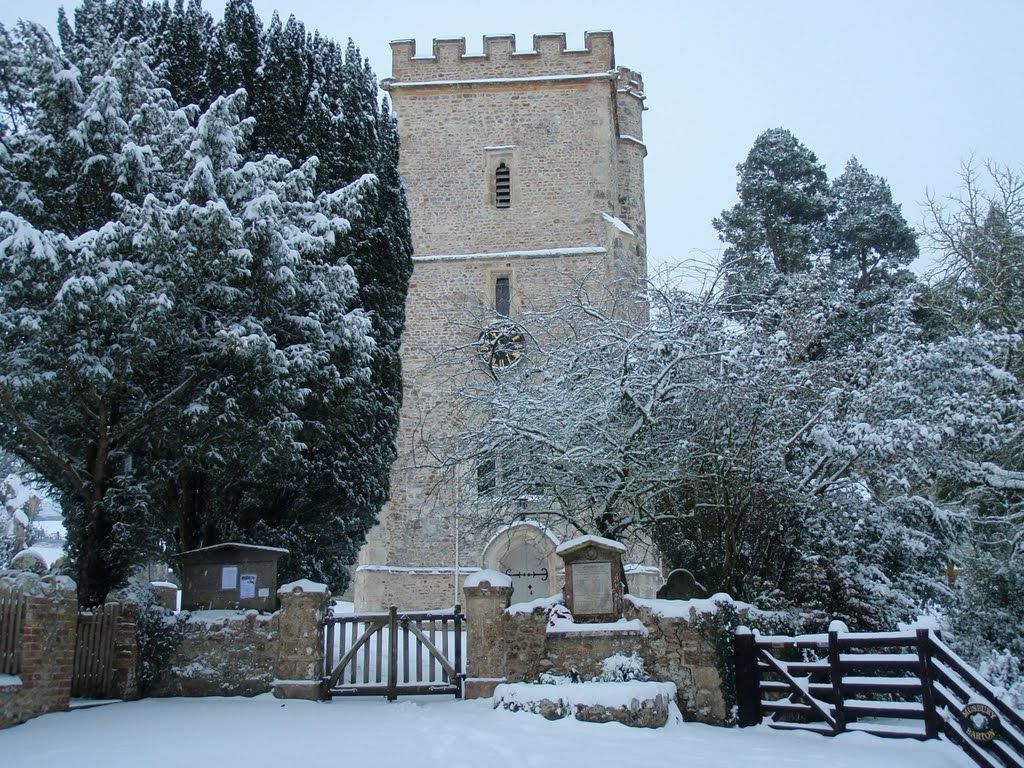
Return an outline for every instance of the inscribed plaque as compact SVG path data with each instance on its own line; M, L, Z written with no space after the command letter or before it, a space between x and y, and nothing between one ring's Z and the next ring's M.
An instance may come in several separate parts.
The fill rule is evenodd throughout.
M234 590L237 586L238 570L238 566L223 566L221 574L221 590Z
M608 562L596 562L592 563L576 562L572 567L573 613L579 615L611 613L614 609L612 590L612 564Z
M250 599L255 598L256 592L256 574L242 574L239 581L240 591L240 599Z

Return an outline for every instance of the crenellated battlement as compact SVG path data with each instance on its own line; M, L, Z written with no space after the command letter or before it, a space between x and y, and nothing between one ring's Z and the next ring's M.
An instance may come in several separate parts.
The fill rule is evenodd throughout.
M640 99L641 101L645 99L643 81L641 73L626 67L619 66L617 70L616 88L619 93L627 93Z
M531 50L518 51L515 35L483 36L483 54L466 54L465 38L434 39L430 56L417 55L415 40L398 40L391 43L393 58L391 83L465 80L584 75L609 72L615 69L613 34L608 31L585 32L585 47L581 49L567 49L565 34L533 35Z

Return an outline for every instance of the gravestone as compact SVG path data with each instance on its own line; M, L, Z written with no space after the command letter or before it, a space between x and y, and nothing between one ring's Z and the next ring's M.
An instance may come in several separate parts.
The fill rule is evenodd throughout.
M692 573L686 569L675 569L669 573L665 584L657 591L656 598L661 599L683 600L695 598L704 598L709 597L706 588L696 580Z
M582 536L564 543L557 548L556 552L565 562L565 581L564 600L576 623L617 621L622 615L622 596L623 592L621 555L626 551L626 547L618 542L595 536Z

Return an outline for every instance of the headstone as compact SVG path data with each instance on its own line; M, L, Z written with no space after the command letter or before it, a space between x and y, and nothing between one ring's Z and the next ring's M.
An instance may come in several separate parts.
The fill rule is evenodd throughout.
M669 573L665 584L657 591L656 598L661 599L683 600L695 598L705 598L709 596L705 587L697 581L691 572L686 569L675 569Z
M621 543L595 536L582 536L562 544L555 550L565 563L565 603L577 623L614 621L622 617L622 598L623 588L621 576L622 570L621 557L626 549Z

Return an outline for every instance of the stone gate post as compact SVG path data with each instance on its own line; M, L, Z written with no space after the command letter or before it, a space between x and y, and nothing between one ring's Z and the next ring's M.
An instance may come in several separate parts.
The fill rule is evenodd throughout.
M114 669L111 696L125 700L133 700L138 698L137 668L139 652L136 623L136 618L139 608L138 603L125 599L119 605L114 632L113 665Z
M280 599L278 653L273 684L273 695L278 698L320 700L323 696L321 685L324 676L325 650L322 624L328 607L329 592L326 585L302 579L281 586L277 593Z
M468 699L488 697L492 695L496 686L506 680L506 664L508 645L505 609L509 606L513 589L511 577L493 570L481 570L470 575L464 582L465 606L467 626L467 655L464 697Z

